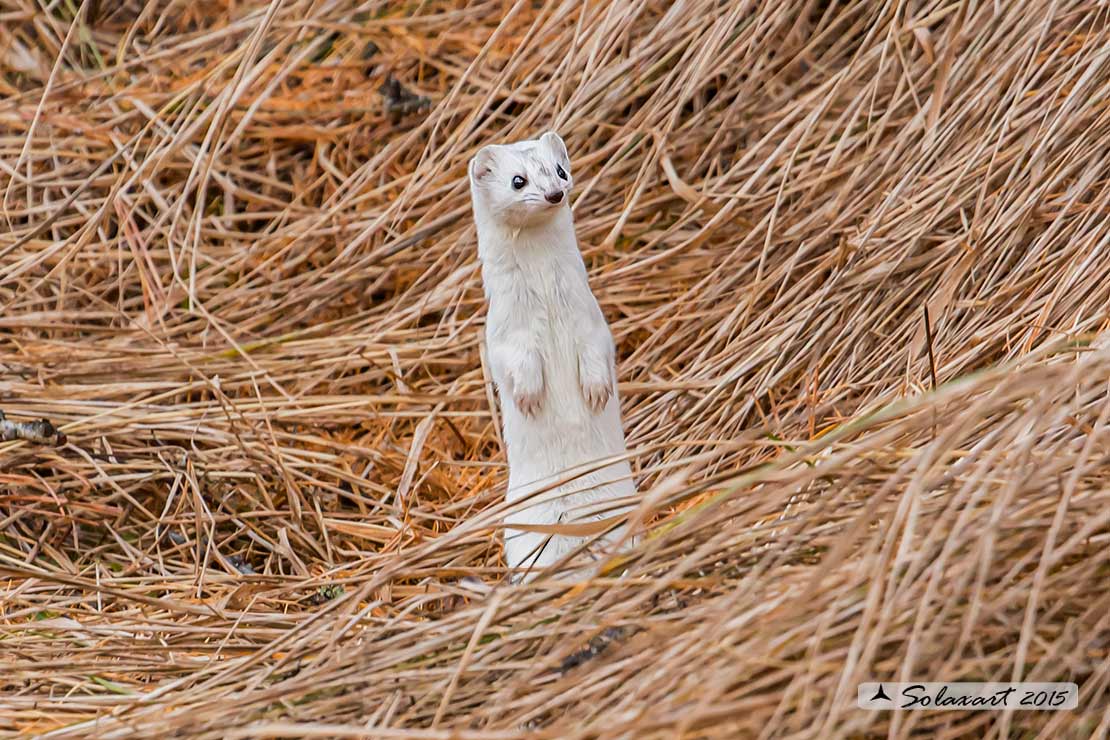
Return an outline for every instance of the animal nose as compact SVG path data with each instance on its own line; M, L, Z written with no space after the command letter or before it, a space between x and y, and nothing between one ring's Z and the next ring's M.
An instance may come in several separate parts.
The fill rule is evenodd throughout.
M553 204L557 204L561 202L563 198L564 194L562 190L556 190L558 191L549 192L545 194L545 198L549 203Z

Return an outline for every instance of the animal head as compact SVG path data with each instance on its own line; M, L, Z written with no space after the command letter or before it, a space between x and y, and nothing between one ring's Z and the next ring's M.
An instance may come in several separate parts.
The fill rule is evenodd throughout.
M562 139L555 132L547 132L537 139L502 145L490 145L481 149L468 164L472 197L476 210L481 210L494 220L512 228L521 228L543 224L554 216L560 209L568 207L569 195L573 183L567 149Z

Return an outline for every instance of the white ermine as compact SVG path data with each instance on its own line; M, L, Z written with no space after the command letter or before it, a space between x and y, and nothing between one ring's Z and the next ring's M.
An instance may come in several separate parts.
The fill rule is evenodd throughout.
M616 381L614 340L590 286L578 245L568 198L572 184L570 159L560 136L549 131L536 140L483 147L469 163L469 177L485 294L489 305L486 327L486 341L491 372L500 397L509 468L508 501L516 501L546 487L532 505L507 517L508 524L579 524L610 518L626 510L606 503L636 494L628 462L614 463L566 482L567 470L626 452ZM559 560L590 538L507 529L505 535L506 564L516 572L536 571ZM602 545L616 541L622 533L619 528L599 540ZM552 481L564 479L562 485L552 488Z

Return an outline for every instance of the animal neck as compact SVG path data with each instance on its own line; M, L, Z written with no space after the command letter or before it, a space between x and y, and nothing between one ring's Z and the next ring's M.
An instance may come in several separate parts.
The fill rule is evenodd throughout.
M556 252L579 253L572 215L569 208L562 208L549 219L538 224L516 228L485 217L477 219L479 256L483 261L503 259L510 256L514 261L525 260L530 256Z

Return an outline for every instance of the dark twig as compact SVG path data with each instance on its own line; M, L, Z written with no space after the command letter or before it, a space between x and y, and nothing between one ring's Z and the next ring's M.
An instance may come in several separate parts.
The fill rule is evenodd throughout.
M403 87L400 82L390 74L379 88L379 92L383 97L386 112L396 121L406 115L414 113L430 107L431 102L428 98L416 94Z
M926 339L932 385L932 390L935 392L937 388L937 380L931 324L928 306L924 304L923 308ZM935 439L936 433L936 410L934 409L932 413L933 418L932 427L932 435Z
M559 672L564 673L590 660L599 656L607 650L612 643L620 640L628 635L628 628L616 627L608 627L601 634L593 638L584 649L575 652L565 658L560 665Z
M929 311L927 305L923 307L924 317L924 323L926 336L926 340L932 385L932 390L936 391L937 385L937 379L935 359L933 345L933 339Z
M67 438L65 434L61 432L48 420L44 419L22 422L8 420L2 411L0 411L0 441L22 440L39 444L61 446L66 444Z

